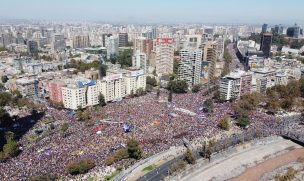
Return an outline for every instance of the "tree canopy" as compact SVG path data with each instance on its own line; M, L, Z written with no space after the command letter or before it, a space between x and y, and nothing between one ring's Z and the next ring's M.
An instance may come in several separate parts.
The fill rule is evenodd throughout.
M129 158L133 158L137 160L141 158L142 156L142 151L139 145L138 141L137 141L134 139L130 139L127 143L127 147Z
M171 90L175 93L186 93L188 89L188 85L186 81L182 80L171 80L168 85L167 89L170 90Z

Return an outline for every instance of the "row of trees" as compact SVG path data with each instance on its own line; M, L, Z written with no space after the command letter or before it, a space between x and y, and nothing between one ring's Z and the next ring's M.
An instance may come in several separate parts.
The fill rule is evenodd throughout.
M70 163L67 167L67 170L69 174L74 175L87 173L90 169L94 168L95 166L96 165L94 160L92 159L82 159L81 161L77 162Z
M157 86L157 82L155 78L156 77L147 76L146 79L146 90L149 92L151 92L153 88Z
M81 72L85 72L87 70L91 70L89 69L93 68L97 70L99 70L101 76L106 76L106 73L107 67L104 63L103 65L100 61L97 61L97 60L90 63L85 63L81 61L76 61L75 59L71 59L70 63L67 66L67 68L74 68Z
M230 67L229 67L232 61L232 58L227 48L224 49L224 53L223 57L225 61L224 68L221 74L221 78L222 77L226 75L230 72Z
M0 162L5 161L10 158L15 156L18 155L19 151L19 146L15 139L15 136L13 132L6 132L5 138L5 142L6 142L3 147L2 151L0 151Z
M25 107L30 111L32 110L36 110L42 108L38 105L33 103L33 102L26 98L23 98L20 92L18 91L14 91L13 93L3 92L0 93L0 127L5 126L3 127L7 126L12 123L12 120L10 116L7 112L5 108L5 106L16 107L20 108Z
M301 100L299 100L299 97L304 97L304 79L302 79L298 81L290 81L286 86L284 85L278 85L271 88L267 90L266 107L269 111L274 113L278 111L279 109L283 109L288 111L292 109L294 106L298 106L298 104L301 104Z
M114 153L106 158L105 163L107 165L111 165L123 159L133 159L137 160L141 159L143 155L142 154L142 150L138 142L134 139L130 139L127 143L127 144L126 148L122 148L118 150Z
M128 50L124 50L120 52L119 53L117 56L112 56L109 61L114 64L118 63L123 67L130 67L132 66L132 62L133 50L131 49L126 49Z
M188 89L188 85L186 81L182 80L170 80L168 84L168 85L167 89L170 90L174 91L172 92L174 93L178 93L178 94L182 93L186 93Z

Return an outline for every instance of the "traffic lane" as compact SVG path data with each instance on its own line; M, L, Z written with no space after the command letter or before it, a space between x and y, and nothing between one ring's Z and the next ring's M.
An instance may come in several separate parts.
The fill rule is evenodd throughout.
M164 177L168 176L168 171L172 163L173 163L182 158L182 156L178 157L165 163L159 167L148 173L143 176L136 181L160 181Z

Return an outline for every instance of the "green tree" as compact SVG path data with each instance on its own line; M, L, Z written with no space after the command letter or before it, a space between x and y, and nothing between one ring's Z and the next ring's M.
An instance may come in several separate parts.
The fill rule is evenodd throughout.
M100 64L99 67L99 72L101 77L105 77L106 76L106 72L108 68L107 65L103 64Z
M187 150L185 154L184 155L184 160L189 164L195 164L196 162L196 160L192 152L188 147Z
M227 131L230 129L230 121L228 117L223 118L221 121L220 119L219 126L220 128Z
M194 93L196 93L200 91L201 89L201 84L195 84L194 86L193 84L192 91Z
M1 94L0 92L0 105L1 107L6 106L12 101L12 97L10 93L6 92L2 92Z
M200 151L199 152L199 153L204 159L206 156L207 146L206 141L204 141Z
M142 156L142 151L139 145L138 141L137 141L134 139L130 139L127 143L127 147L129 158L133 158L137 160L141 158Z
M67 170L69 174L74 175L87 173L89 170L95 167L95 161L92 159L83 159L79 162L75 162L71 163L67 166Z
M102 107L106 105L105 98L103 94L101 93L100 93L98 98L99 102L99 105L102 106Z
M241 127L242 128L243 128L247 127L250 123L250 122L248 117L239 117L237 120L237 125Z
M132 49L126 49L128 50L124 50L120 52L117 58L118 63L123 67L131 67L132 65L132 59L133 53Z
M172 96L173 92L171 89L168 95L168 102L172 102L172 100L173 94Z
M146 92L142 89L144 88L140 88L136 90L136 96L143 96Z
M154 87L157 86L157 82L155 78L156 77L152 77L148 76L146 78L146 84L148 84Z
M1 79L2 83L5 83L9 80L7 76L5 75L0 77L2 78Z
M60 130L62 135L63 135L64 138L66 135L66 133L69 127L69 124L67 123L63 123L61 126Z
M168 85L167 89L170 90L171 90L175 93L186 93L188 89L188 85L186 81L182 80L171 80L168 84Z
M15 156L18 155L19 151L19 146L17 142L15 140L15 136L13 132L6 132L5 137L6 141L6 145L5 143L3 147L3 152L0 153L0 161L2 161Z
M173 72L176 76L178 73L179 63L180 62L175 59L174 61L173 68Z
M19 92L21 91L15 90L13 93L14 97L15 95L17 99L21 99L23 97L21 93Z
M132 88L130 95L131 98L134 98L135 96L133 89Z
M11 123L12 120L9 114L4 108L0 107L0 127L2 126L6 126L10 123Z
M209 113L213 112L214 106L212 99L206 99L203 104L204 113L205 112Z

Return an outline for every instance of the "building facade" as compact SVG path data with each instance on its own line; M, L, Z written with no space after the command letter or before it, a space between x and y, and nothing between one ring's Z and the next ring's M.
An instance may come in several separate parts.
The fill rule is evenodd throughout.
M267 58L270 56L272 41L272 39L273 35L269 33L266 33L262 35L261 40L260 50L263 51L264 57Z
M136 69L140 69L144 70L144 73L146 73L147 67L147 58L146 54L139 51L137 51L132 58L132 66L138 68Z
M199 84L201 79L200 75L201 75L202 54L202 50L198 49L194 50L184 49L180 51L181 62L180 60L178 71L178 79L181 80L185 80L188 84L188 85L192 86L196 84Z
M89 35L76 35L78 36L74 36L72 41L73 43L72 45L74 49L77 48L85 48L90 46L90 40Z
M168 75L173 73L174 52L174 39L172 38L158 38L156 42L156 49L155 47L156 52L155 65L157 75L161 76L162 75Z
M119 33L119 47L127 47L128 45L128 34L126 33Z

